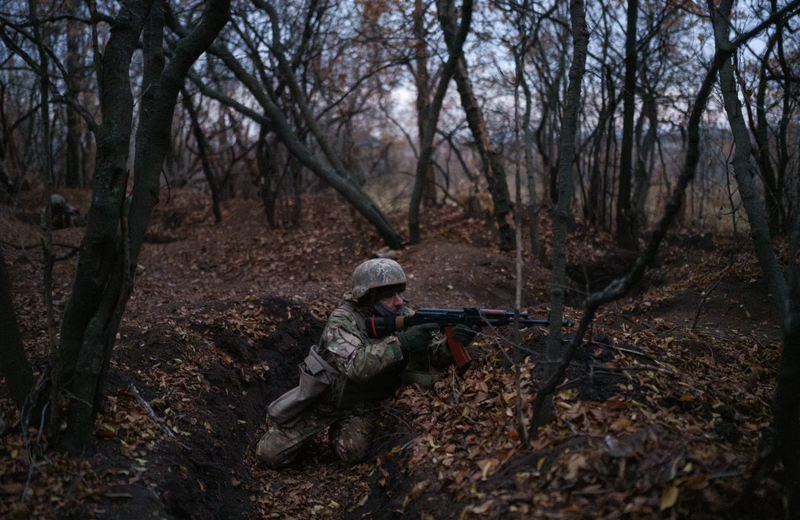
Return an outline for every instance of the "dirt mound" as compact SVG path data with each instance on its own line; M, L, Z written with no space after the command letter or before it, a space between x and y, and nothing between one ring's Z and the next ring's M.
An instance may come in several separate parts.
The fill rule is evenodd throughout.
M635 263L638 252L614 248L598 258L591 257L579 263L575 262L569 262L566 267L566 275L583 291L587 290L591 292L603 290L610 282L627 274Z
M761 336L759 340L779 341L778 330L774 323L775 312L771 306L766 284L757 279L743 281L731 279L722 281L714 287L713 291L707 292L699 287L692 287L678 293L671 298L663 300L648 314L655 318L659 317L675 323L682 323L691 327L697 316L697 327L701 330L721 331L727 334L735 335L739 333L751 335L757 332Z
M414 307L433 307L456 308L470 307L493 308L510 308L515 300L516 282L516 268L514 260L507 255L490 251L476 246L440 239L430 239L400 252L398 259L409 278L406 296ZM523 280L522 305L523 309L536 306L550 298L546 283L549 271L526 259L523 266Z

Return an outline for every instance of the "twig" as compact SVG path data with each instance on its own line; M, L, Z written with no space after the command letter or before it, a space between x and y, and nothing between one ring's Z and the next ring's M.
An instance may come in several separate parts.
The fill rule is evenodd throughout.
M420 435L417 435L407 442L400 448L399 452L401 452L407 448L409 446L417 439L421 437Z
M68 398L68 399L72 399L82 403L91 408L94 406L86 400L83 399L76 396L70 392L65 390L66 391L63 391L64 396Z
M557 386L554 390L559 390L564 387L570 384L580 381L583 377L579 377L574 379L565 381L565 382Z
M175 437L174 433L164 424L159 421L155 413L151 407L141 396L135 386L131 384L128 389L136 398L139 403L149 414L152 419L159 425L161 429L165 432L171 437Z
M608 347L613 348L623 352L643 357L656 362L660 362L656 358L647 354L630 349L614 346L610 346Z
M707 480L711 480L722 479L741 476L747 473L743 470L734 471L722 472L706 476Z
M32 477L33 471L35 467L34 462L34 455L30 446L26 429L23 429L22 436L27 450L29 461L29 465L27 478L25 486L20 496L20 501L23 501L28 491ZM45 404L41 412L40 425L38 432L36 444L38 445L41 439L45 414L46 414L47 404Z
M501 335L499 333L496 329L485 317L481 316L483 318L484 322L490 329L494 336L501 338L511 346L516 348L516 345L512 342L511 342ZM508 361L513 365L517 363L501 348L500 350Z
M754 333L752 333L750 334L752 338L761 348L765 348L764 344L761 343L756 337Z
M451 381L451 387L453 392L454 400L456 405L459 405L459 398L460 392L457 391L456 386L455 370L454 370L450 373L452 374Z
M612 372L625 371L654 371L671 374L676 374L677 372L666 369L659 367L645 365L618 367L620 366L614 367L602 365L591 365L598 368L594 373L602 373L607 370Z
M594 344L618 350L622 352L628 353L636 355L647 358L654 361L659 362L656 358L642 352L617 346L595 341Z
M384 413L390 415L396 419L404 424L408 429L412 430L415 429L402 418L396 414L388 410L384 410Z
M570 492L570 495L594 495L610 493L611 491L610 490L602 489L595 489L593 490L579 490Z
M720 277L708 291L706 291L698 306L691 330L694 331L702 309L704 303L708 297L714 290L722 280L724 278L724 274Z

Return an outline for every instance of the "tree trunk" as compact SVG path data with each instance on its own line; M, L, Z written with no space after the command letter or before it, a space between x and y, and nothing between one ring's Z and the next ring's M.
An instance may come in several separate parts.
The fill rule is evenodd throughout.
M793 261L790 265L790 280L787 298L787 311L783 326L783 348L772 407L776 432L776 449L783 464L787 479L786 485L789 501L787 518L800 518L800 444L798 440L800 436L800 286L797 279L797 267Z
M49 103L49 93L50 83L48 71L49 67L49 57L45 49L45 43L44 36L41 32L38 16L38 2L34 0L29 0L29 12L31 18L34 38L37 44L40 59L39 66L43 74L39 76L41 121L42 125L42 140L44 147L44 165L42 177L42 184L44 188L44 224L43 254L44 259L43 289L46 308L49 351L55 349L55 331L52 292L53 257L52 252L53 237L52 230L52 203L51 196L54 179L51 126Z
M293 226L297 226L301 223L302 211L302 204L303 182L302 167L296 160L290 159L291 162L290 167L293 181L294 203L290 219Z
M535 137L530 127L530 121L532 109L532 95L524 75L524 61L520 60L520 67L523 68L519 75L519 79L520 83L523 88L526 104L522 122L526 170L529 194L528 199L528 215L530 230L531 252L532 256L541 262L543 253L539 240L537 199L534 157L533 150Z
M591 224L605 226L606 189L604 191L604 177L601 171L601 157L603 150L603 141L605 136L607 145L611 139L606 129L610 130L609 122L612 118L618 103L618 98L615 94L615 88L610 69L607 72L605 82L607 95L603 98L603 104L598 119L597 129L594 138L592 163L587 200L587 207L586 216ZM606 147L606 156L608 152L608 145Z
M482 164L482 169L488 183L494 206L494 213L499 229L501 249L509 251L514 249L515 245L514 231L509 222L512 206L501 154L491 142L483 114L472 87L464 57L460 56L454 72L454 76L468 125L473 136ZM452 46L455 23L452 15L453 11L452 1L446 1L446 11L439 14L443 22L443 29L446 25L450 28L444 30L445 40Z
M217 180L212 166L208 157L208 151L209 147L201 126L199 122L197 112L195 108L190 94L184 89L182 89L182 98L183 104L189 114L192 128L198 148L198 153L200 157L204 174L209 185L212 197L212 211L217 224L222 221L221 211L219 206L220 200L220 195Z
M786 294L786 287L772 247L767 216L755 186L750 137L742 112L742 108L736 90L736 84L731 59L726 59L720 67L719 78L724 103L735 145L735 151L733 161L734 174L738 184L743 204L749 220L757 257L767 282L774 307L779 310L783 310ZM726 51L732 47L728 33L730 29L729 19L733 0L723 0L718 8L714 6L713 0L708 0L709 8L714 22L715 44L718 49Z
M416 68L414 75L417 92L416 104L418 119L418 138L421 144L430 115L431 103L430 99L431 81L428 69L428 62L429 50L426 38L425 21L425 11L422 0L414 0L413 25L415 44L415 58ZM431 207L436 205L435 171L432 162L427 164L423 189L423 205Z
M540 122L534 133L537 149L541 158L542 164L542 171L545 181L545 191L552 204L557 198L557 193L554 194L551 180L554 176L552 172L557 170L557 165L554 165L552 160L549 121L551 111L550 108L550 97L545 91L550 89L546 88L540 90L541 106Z
M616 239L619 246L634 250L638 243L638 228L634 213L631 208L632 164L634 141L634 120L637 61L636 40L638 13L638 0L628 0L627 24L625 53L625 80L623 94L623 125L616 221Z
M790 68L785 56L783 30L787 20L780 20L776 25L777 53L784 79L782 86L784 92L782 112L778 127L778 141L776 146L777 158L776 170L779 200L781 200L783 188L786 184L786 178L787 168L793 155L788 152L788 131L791 118L797 105L795 101L796 96L787 95L792 90L792 81L798 79ZM770 0L771 13L776 13L777 9L777 0ZM783 214L787 217L784 225L794 220L785 213L791 214L791 209Z
M428 120L420 146L420 153L417 163L415 181L409 206L408 222L411 242L417 243L421 240L420 233L419 212L427 170L434 151L433 142L440 113L449 82L462 55L462 48L471 24L472 10L472 0L464 0L462 7L462 21L456 32L450 16L451 0L438 0L437 5L439 20L445 34L448 50L448 58L442 69L439 82L431 104Z
M784 344L773 403L773 411L776 433L776 449L786 471L789 505L788 518L796 518L800 513L800 451L797 440L800 435L800 347L800 293L795 262L798 230L796 224L790 254L789 285L785 283L771 244L768 218L755 186L751 156L750 136L746 126L737 94L731 59L726 59L720 69L720 85L736 148L733 161L734 172L751 228L751 233L757 256L775 307L783 319ZM723 0L717 8L712 0L708 0L708 9L713 17L716 49L735 50L729 39L729 21L733 0Z
M112 26L110 37L105 49L102 73L98 79L101 96L102 123L96 131L97 151L92 202L88 215L88 223L71 297L64 312L61 331L61 342L55 354L54 373L54 395L66 389L74 376L76 362L87 327L101 301L105 284L112 266L118 243L118 228L127 179L125 171L128 160L132 124L133 99L130 88L129 67L146 16L149 12L152 0L123 3L118 18L121 23Z
M278 192L280 187L279 182L279 177L275 163L275 158L271 156L270 146L266 138L266 128L262 125L258 144L256 148L256 159L259 181L259 189L266 216L271 229L277 229L277 224L275 218L276 201Z
M0 374L4 376L9 389L9 393L21 411L30 392L34 388L35 381L32 370L27 358L14 306L10 281L1 246L0 248Z
M14 184L5 167L5 144L1 137L0 140L0 202L5 202L11 198L13 192ZM0 92L0 103L2 103L3 92Z
M770 158L769 134L769 125L767 119L766 99L767 81L767 65L769 61L769 55L776 39L772 38L764 55L762 65L760 69L756 100L756 107L757 119L756 124L753 128L753 133L756 143L756 157L761 171L765 189L765 198L768 223L771 235L775 237L786 233L786 229L782 225L784 221L782 207L781 187L777 182L775 169ZM784 92L784 97L789 97Z
M53 411L57 412L58 398L63 395L70 395L69 416L61 447L73 455L85 454L91 443L91 435L96 410L102 399L111 352L122 315L133 287L133 276L151 212L157 202L161 169L171 142L171 128L175 104L185 76L191 66L210 44L229 19L229 3L225 0L212 0L207 5L201 21L191 33L177 42L169 65L164 67L163 42L163 12L160 5L149 0L131 1L123 5L114 25L103 58L100 80L103 122L97 132L97 168L89 220L70 301L65 309L61 333L62 340L54 366ZM133 101L129 80L131 58L143 29L144 85L135 147L134 186L131 205L127 216L122 212L127 178L125 171L131 134ZM59 413L53 413L54 433L60 422Z
M642 115L648 119L648 129L638 149L637 162L634 179L635 187L632 199L632 209L635 213L635 220L638 225L646 224L645 207L650 185L651 170L647 165L653 155L656 141L658 124L656 96L654 92L648 92L643 96Z
M66 106L66 141L67 147L65 161L65 186L69 188L78 188L84 186L81 138L83 131L83 126L80 118L74 109ZM82 88L81 53L80 46L81 24L70 19L67 23L67 54L66 61L68 90L67 94L73 102L78 103L78 92ZM78 14L78 0L67 0L67 11L74 16Z
M570 5L573 42L573 58L569 73L569 80L560 145L558 169L559 177L558 203L553 217L553 285L551 289L551 301L550 324L546 355L548 363L545 372L545 378L551 377L561 354L563 305L567 280L565 272L566 258L567 228L572 198L572 166L574 162L581 96L581 85L585 70L589 36L585 19L585 9L583 0L570 0ZM542 418L543 422L550 422L551 398L549 395Z
M800 517L800 446L797 442L800 434L800 282L795 261L800 231L800 215L795 215L791 243L789 248L788 291L783 328L784 337L782 354L772 409L775 420L777 450L787 475L788 499L787 519ZM776 25L777 52L784 78L783 112L779 124L777 178L779 203L789 156L787 142L787 133L793 105L792 98L789 94L792 74L788 66L784 52L783 32L784 20L780 20ZM777 13L777 1L770 0L772 14Z

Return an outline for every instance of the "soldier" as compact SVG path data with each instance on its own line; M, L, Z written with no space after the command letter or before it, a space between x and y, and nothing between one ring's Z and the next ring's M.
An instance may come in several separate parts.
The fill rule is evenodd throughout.
M53 229L61 229L76 226L85 225L85 217L80 212L67 202L65 198L58 194L51 194L51 220ZM43 229L45 226L44 209L40 213L41 225Z
M372 316L410 316L415 313L406 306L402 294L406 287L406 277L400 265L393 259L379 258L366 261L355 268L350 292L345 295L345 303L331 314L318 345L314 346L301 367L301 385L270 404L268 412L276 423L257 444L256 455L270 468L280 468L292 462L302 447L318 433L329 427L328 437L334 450L342 461L349 463L362 462L367 455L380 401L392 395L403 379L430 385L434 378L414 378L407 368L444 368L454 362L445 339L436 337L433 333L438 327L434 324L424 324L377 339L369 338L366 331L365 319ZM457 325L453 330L454 338L466 345L474 339L477 332L464 325Z

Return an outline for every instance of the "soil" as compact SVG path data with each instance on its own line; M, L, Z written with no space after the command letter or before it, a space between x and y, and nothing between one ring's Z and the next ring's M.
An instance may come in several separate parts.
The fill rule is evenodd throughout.
M139 260L143 269L119 332L107 388L108 401L98 420L96 450L89 458L95 488L64 499L60 510L38 501L30 512L42 517L131 519L138 518L212 519L221 518L460 518L462 513L499 518L532 497L527 479L539 474L542 489L565 488L564 461L578 453L599 453L604 449L604 436L565 429L559 444L509 455L494 472L465 478L444 477L435 464L414 464L428 427L423 421L442 403L463 409L448 385L462 385L463 400L469 392L465 383L488 371L482 364L456 375L436 393L411 387L409 397L432 405L424 410L407 404L403 388L385 404L367 464L343 468L322 434L307 447L293 466L278 473L256 463L254 445L267 429L266 404L296 385L297 365L320 336L327 314L340 303L354 267L381 249L380 237L345 206L322 199L308 198L301 228L270 230L256 201L225 201L222 224L214 226L205 197L187 192L163 193ZM653 380L681 371L699 378L687 358L755 373L754 387L768 393L779 335L752 257L704 236L679 235L667 241L659 261L629 298L599 314L589 344L580 350L559 390L561 403L574 410L579 402L596 411L593 419L651 405L690 422L708 420L714 440L735 446L737 468L752 463L753 438L741 435L743 421L762 420L767 411L755 398L736 400L716 386L717 406L681 393L677 385L660 386ZM497 250L493 226L480 219L467 219L451 207L424 212L422 222L437 222L425 230L423 241L396 254L409 278L407 296L412 307L512 308L516 291L514 254ZM604 234L578 225L570 252L568 318L579 319L578 307L586 289L597 290L625 272L633 257L616 249ZM33 250L3 246L26 344L35 367L45 365L40 259ZM600 455L593 471L619 475L614 488L617 494L629 493L653 463L646 453L681 453L681 437L666 419L629 436L637 454L629 459ZM524 252L522 307L534 317L547 318L551 271ZM541 327L523 331L523 351L530 366L526 381L533 388L544 375L547 334ZM485 330L472 355L507 373L512 365L504 347L513 332L503 330L504 341ZM54 295L58 314L66 304L75 267L75 258L57 264ZM32 224L17 220L0 231L3 243L34 245L39 233ZM55 242L77 246L83 230L73 228L56 231ZM77 190L66 194L72 204L86 212L89 195ZM728 348L721 343L743 337L764 349ZM20 465L0 476L5 483L26 481ZM138 403L131 386L152 406L157 424ZM696 506L702 517L714 517L713 499ZM404 232L402 213L389 218ZM47 486L44 472L34 484ZM604 507L617 507L613 496ZM690 329L699 308L697 328Z

